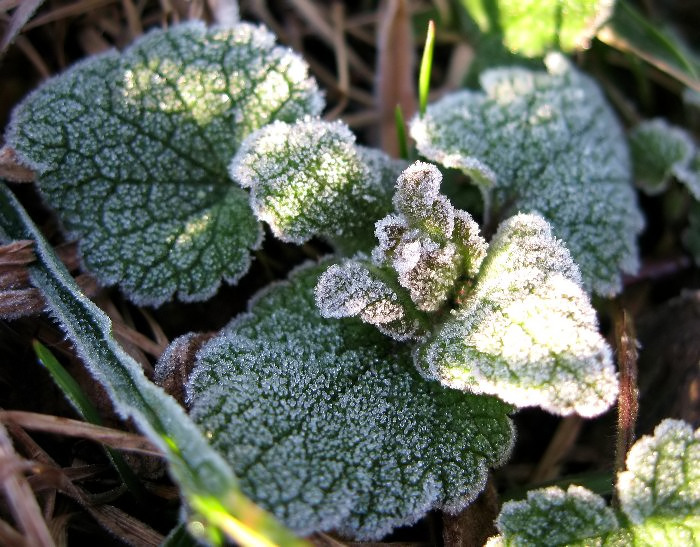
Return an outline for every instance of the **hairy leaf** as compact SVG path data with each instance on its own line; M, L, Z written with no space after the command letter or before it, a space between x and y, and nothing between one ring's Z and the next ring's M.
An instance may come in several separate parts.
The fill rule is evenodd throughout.
M528 57L542 56L547 52L554 49L566 51L585 48L601 24L605 22L612 13L615 0L461 0L460 2L477 24L482 32L498 35L507 49Z
M461 393L424 380L414 370L408 348L398 346L369 326L355 319L329 320L320 317L314 303L314 287L325 264L296 271L290 282L274 286L255 300L249 313L234 321L223 334L202 349L188 387L193 417L207 433L212 442L235 468L242 490L300 534L333 529L356 538L377 539L397 526L412 523L433 507L455 512L469 503L484 487L487 467L500 464L509 454L513 440L512 426L506 414L511 408L494 398Z
M597 538L619 528L614 511L605 505L605 499L582 487L572 485L565 491L558 487L552 487L529 492L526 500L505 503L496 522L501 535L486 542L488 547L496 547L500 545L517 546L545 545L549 546L572 545L601 545L602 542L585 543L581 539L590 538Z
M621 289L620 270L633 273L638 267L638 253L635 239L643 224L631 184L629 158L622 130L594 82L574 69L560 55L549 55L547 59L548 73L516 68L490 70L481 75L482 92L464 91L454 93L429 106L424 117L414 118L410 129L421 155L449 167L457 168L470 175L488 197L498 218L505 218L516 212L539 212L552 223L556 236L564 240L581 269L585 287L603 295L613 295Z
M267 222L276 236L285 241L301 243L321 234L351 254L371 241L373 221L385 215L391 208L391 197L395 180L405 163L390 158L381 152L355 145L355 136L341 121L331 122L308 118L293 124L278 122L267 126L249 136L240 148L230 165L231 177L243 186L251 189L251 205L258 218Z
M661 545L697 545L700 541L700 430L693 431L691 427L682 421L667 419L657 426L653 436L643 437L633 445L627 456L627 470L619 474L616 486L622 514L619 520L601 497L581 487L573 486L565 492L557 487L529 492L526 500L505 503L496 523L501 536L489 539L488 546L507 545L627 545L636 546Z
M104 388L115 408L123 417L131 419L162 451L168 462L171 473L189 506L204 517L207 524L223 528L229 536L243 544L260 545L269 542L297 545L302 544L268 514L262 511L240 492L236 478L231 468L207 442L201 432L175 401L145 377L142 367L121 348L112 335L112 324L108 316L84 295L30 218L5 184L0 183L0 242L5 243L15 240L33 240L37 261L28 266L31 281L41 291L50 311L70 340L89 371Z
M672 176L685 185L696 199L700 201L700 156L691 136L681 128L673 126L663 119L657 118L637 125L629 134L630 146L634 169L636 183L646 194L655 195L667 190Z
M41 86L15 110L6 140L16 149L22 161L39 173L38 184L70 233L80 239L84 263L104 284L118 283L136 303L159 304L177 294L182 300L201 300L213 294L222 278L233 283L248 270L251 249L259 246L263 232L249 208L247 194L228 180L227 165L245 136L273 120L292 121L306 114L318 115L324 104L314 81L308 78L305 62L285 48L275 46L273 36L265 30L243 23L230 28L207 29L201 24L191 23L148 33L123 53L112 52L84 61Z
M416 349L416 364L428 377L435 378L445 385L478 393L493 394L520 407L537 405L551 412L565 415L575 412L583 416L597 415L609 408L617 396L617 382L609 347L598 331L595 313L580 283L580 274L569 253L560 241L553 237L547 221L535 215L517 215L502 223L491 242L474 287L461 304L430 338Z

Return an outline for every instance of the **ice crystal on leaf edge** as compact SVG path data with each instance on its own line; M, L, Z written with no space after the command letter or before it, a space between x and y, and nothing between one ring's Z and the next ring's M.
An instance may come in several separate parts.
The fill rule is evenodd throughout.
M201 349L187 389L193 418L208 435L212 443L234 467L243 491L302 536L318 530L333 530L360 539L378 539L396 527L412 523L433 508L455 512L470 503L484 487L488 467L504 463L512 449L514 433L508 414L513 408L495 398L464 393L421 379L411 363L410 352L356 319L321 319L314 303L314 289L319 275L329 262L296 269L289 280L265 289L251 304L249 312L235 319L222 334Z
M616 399L618 386L610 348L599 333L595 313L581 284L581 275L564 244L553 236L550 226L541 216L520 214L504 221L489 246L479 234L478 227L466 212L455 209L439 191L441 174L434 165L416 161L400 175L393 201L397 211L376 223L377 244L370 260L362 253L332 266L320 277L316 290L316 302L322 316L332 318L356 316L398 341L412 341L415 366L425 377L457 389L489 394L521 407L537 405L553 413L595 416L607 410Z
M638 252L635 239L644 225L631 184L631 169L623 131L594 81L572 67L562 55L551 54L546 57L547 72L515 68L490 69L480 76L482 91L463 90L449 94L428 107L424 116L413 118L411 132L421 155L446 167L463 170L480 187L492 212L501 220L517 212L538 212L551 223L556 236L564 241L581 270L585 287L602 295L614 295L621 290L620 270L632 273L638 269Z
M666 419L657 426L653 435L643 437L634 444L628 453L626 463L627 470L619 473L616 488L620 506L620 514L607 507L603 498L580 486L571 486L567 491L554 487L529 492L526 500L506 502L496 522L500 535L489 540L487 546L544 544L551 545L697 545L700 540L700 430L693 431L690 425L680 420Z
M325 104L314 80L308 76L306 63L289 49L275 45L275 37L265 29L245 23L223 28L206 28L203 23L193 22L149 32L121 53L112 51L87 59L41 85L15 109L6 137L20 159L38 173L38 185L51 206L55 207L68 234L79 239L84 264L104 284L118 284L135 303L157 305L177 295L184 301L205 299L214 293L222 278L233 283L249 269L251 249L259 248L263 229L250 210L247 193L230 182L227 171L229 161L245 136L273 120L293 121L306 115L318 115Z

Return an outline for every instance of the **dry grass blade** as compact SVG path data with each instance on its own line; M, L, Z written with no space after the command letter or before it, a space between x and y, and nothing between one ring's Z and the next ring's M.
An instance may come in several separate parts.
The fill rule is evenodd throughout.
M384 10L378 36L378 65L377 94L380 119L381 147L389 154L395 157L400 153L394 114L396 106L400 105L405 119L411 118L415 112L417 103L414 85L415 53L411 19L407 0L386 0L384 4Z
M9 26L5 29L5 33L0 41L0 57L4 54L7 49L21 31L27 22L38 8L45 0L23 0L14 11L10 20Z
M4 178L12 182L33 182L35 179L35 173L30 169L21 165L18 160L15 151L11 148L7 146L3 146L0 150L0 177Z
M324 13L322 13L320 7L309 0L290 0L291 3L319 37L332 47L334 44L334 37L335 33L332 26L327 22L330 18ZM365 63L361 57L351 50L347 50L347 55L348 61L355 71L357 75L362 77L368 81L373 81L374 77L374 71Z
M0 422L9 423L20 426L26 429L83 438L107 445L112 448L119 450L139 453L151 456L163 456L160 452L149 440L142 436L88 423L61 417L21 411L0 411Z
M31 547L22 534L21 534L5 521L0 518L0 544L7 547Z
M123 486L113 490L97 494L91 494L75 485L66 471L56 467L41 468L39 473L33 479L32 484L37 490L50 489L58 490L75 500L104 528L129 545L148 546L160 545L163 540L163 536L142 522L121 510L106 504L109 500L115 499L121 495L125 490Z
M25 534L29 544L38 547L51 547L54 543L35 497L26 479L23 474L16 472L2 478L2 485L5 492L6 498L14 517ZM0 426L0 459L6 462L19 460L13 449L12 444L5 428Z
M25 26L25 30L27 30L72 17L87 14L91 11L119 1L120 0L80 0L71 4L59 7L45 14L40 15L34 19Z
M33 241L29 240L21 240L0 246L0 268L8 266L23 266L29 264L35 260L35 255L33 251Z
M86 507L93 517L104 527L128 544L143 547L158 546L162 544L164 537L160 534L142 522L134 518L118 508L108 505L104 505L99 507Z

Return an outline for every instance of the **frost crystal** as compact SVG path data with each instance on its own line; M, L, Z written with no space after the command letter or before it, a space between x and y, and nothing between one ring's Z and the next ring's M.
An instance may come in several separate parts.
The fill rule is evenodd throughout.
M700 156L691 136L681 128L672 126L662 119L654 119L639 124L630 133L629 138L636 182L643 191L650 195L655 195L667 190L672 176L685 185L696 200L700 200Z
M415 350L416 365L425 375L451 387L495 395L520 407L537 405L551 412L564 415L576 412L583 416L592 416L602 413L614 402L617 394L617 381L609 347L599 333L594 311L580 284L580 275L567 250L552 234L546 220L534 215L516 215L502 224L491 243L476 284L461 304L432 336Z
M298 270L288 283L276 285L254 300L249 313L234 321L221 336L202 349L187 388L194 418L234 468L242 490L302 536L329 529L360 539L377 539L398 526L412 523L433 508L455 512L467 505L483 488L488 466L497 465L509 456L514 436L506 405L494 398L462 393L422 380L413 369L409 349L399 347L367 325L355 319L331 320L320 318L314 304L314 286L325 265Z
M267 126L249 136L241 147L231 163L230 169L231 177L244 187L251 188L251 205L258 218L267 222L276 236L285 241L301 243L316 235L322 235L343 247L345 251L362 248L362 244L371 240L371 222L389 212L394 181L404 166L403 162L393 160L381 152L355 145L355 135L340 121L330 123L317 119L305 119L294 124L278 122Z
M315 299L321 315L326 318L359 317L365 322L378 327L380 331L399 340L414 338L420 334L421 325L417 320L409 317L396 292L381 280L373 277L368 267L357 261L347 261L341 266L333 265L326 270L320 278L315 290Z
M698 545L700 541L700 430L693 431L689 425L680 421L668 419L659 424L652 437L644 437L634 444L627 456L627 470L619 474L616 487L624 519L618 522L613 511L605 505L604 499L583 487L571 486L566 492L556 487L528 492L527 500L505 503L497 520L497 526L501 535L490 539L487 545L493 547L500 545L628 545L636 546L659 545Z
M105 284L118 283L136 303L159 304L176 294L184 300L199 300L213 294L222 277L232 283L247 271L250 262L249 249L259 247L263 230L250 211L247 193L231 184L226 165L245 136L273 120L293 121L306 115L318 115L324 102L302 59L274 43L274 37L266 30L242 23L229 28L206 29L202 24L191 23L148 33L120 55L115 51L84 61L41 86L16 109L6 137L23 162L38 172L38 183L50 204L58 210L66 230L80 239L84 263Z
M600 294L611 295L619 291L621 285L619 271L632 272L638 268L638 254L635 239L643 224L632 187L628 154L622 130L594 82L568 65L561 56L551 55L547 57L548 74L519 68L496 69L485 72L480 79L484 92L464 91L456 92L429 106L424 116L412 120L411 133L422 155L445 166L461 169L483 189L499 218L503 219L517 212L538 212L551 222L557 237L564 240L581 269L585 286Z

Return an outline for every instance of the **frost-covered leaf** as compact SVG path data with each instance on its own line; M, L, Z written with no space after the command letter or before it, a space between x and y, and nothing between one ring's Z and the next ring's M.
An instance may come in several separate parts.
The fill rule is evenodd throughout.
M666 190L673 176L686 186L696 199L700 200L700 157L691 136L681 128L673 126L663 119L658 118L638 124L629 134L630 146L634 169L636 183L644 192L650 195L656 195Z
M249 313L234 321L225 332L202 349L188 387L193 416L233 467L244 491L301 535L328 529L359 538L375 540L397 526L413 522L433 507L455 512L469 503L484 486L487 467L501 463L511 450L514 435L507 414L510 408L495 398L458 392L421 379L412 365L409 348L397 346L372 327L354 319L321 319L314 303L314 287L325 264L296 271L290 282L274 286L255 300Z
M461 304L431 337L416 349L416 364L423 373L451 387L495 395L520 407L537 405L551 412L565 415L575 412L583 416L597 415L609 408L617 396L617 382L609 347L598 331L595 313L580 283L580 274L565 246L553 236L547 222L537 215L517 215L502 223L492 241L475 285Z
M482 32L502 35L503 44L510 50L529 57L541 56L552 49L568 51L587 47L589 41L598 29L612 14L615 0L496 0L461 0L461 3L478 25Z
M240 148L230 165L231 177L243 186L251 189L251 205L258 218L267 222L276 236L285 241L301 243L316 235L321 235L339 244L345 252L351 253L371 241L372 223L390 210L394 183L405 163L390 158L380 151L356 145L354 136L346 125L339 121L331 122L308 118L293 124L279 122L267 126L249 136Z
M397 287L391 287L391 281L377 275L378 269L366 261L348 260L341 265L335 264L330 266L320 278L315 290L315 298L321 316L328 318L359 317L366 323L376 326L381 332L401 341L415 338L424 334L425 327L417 314L413 313Z
M633 445L627 456L627 470L619 474L616 487L622 516L619 520L601 497L581 487L571 486L566 492L556 487L529 492L526 500L505 503L496 522L500 535L489 540L487 546L508 545L606 545L653 546L657 545L680 546L700 544L700 430L693 431L691 427L682 421L667 419L657 426L653 436L643 437Z
M632 530L637 542L651 544L667 541L669 545L696 545L700 543L700 430L693 431L689 424L676 420L665 420L654 430L654 435L641 438L629 451L626 462L627 470L618 475L617 487L621 508L633 525Z
M171 475L179 487L183 499L198 516L200 526L203 515L206 527L220 527L233 539L242 542L298 546L300 542L268 514L262 511L240 492L237 480L231 466L210 446L202 433L174 399L157 387L145 376L142 366L126 353L113 336L111 319L101 309L85 296L24 209L4 183L0 180L0 243L6 244L12 241L33 240L36 260L27 266L30 280L39 289L54 320L60 325L87 369L104 389L115 409L122 417L130 419L162 452L168 463Z
M558 487L553 487L529 492L526 500L505 503L495 523L502 536L488 540L487 547L495 547L500 545L517 546L539 546L582 545L582 539L599 537L618 528L617 518L612 510L607 507L603 498L582 487L572 485L565 491ZM591 547L597 543L590 542Z
M263 232L249 208L247 193L230 182L227 171L228 163L245 136L273 120L291 121L320 112L324 103L301 58L274 44L274 38L268 31L244 23L228 28L207 29L201 24L192 23L148 33L123 53L111 52L82 62L40 87L16 109L6 138L24 162L39 173L38 182L49 203L57 209L67 230L80 239L84 263L104 284L118 283L135 302L158 304L177 294L184 300L204 299L215 291L222 278L233 282L246 272L250 262L249 249L259 246Z
M638 253L635 239L643 224L631 183L631 170L623 131L594 82L570 66L560 55L549 55L547 59L548 73L515 68L490 70L481 75L482 92L464 91L454 93L429 106L424 117L414 119L410 130L422 155L446 166L460 169L472 177L488 196L498 217L503 219L517 212L539 212L552 223L556 236L564 240L581 269L585 287L600 294L613 295L621 288L620 271L633 272L638 268Z

